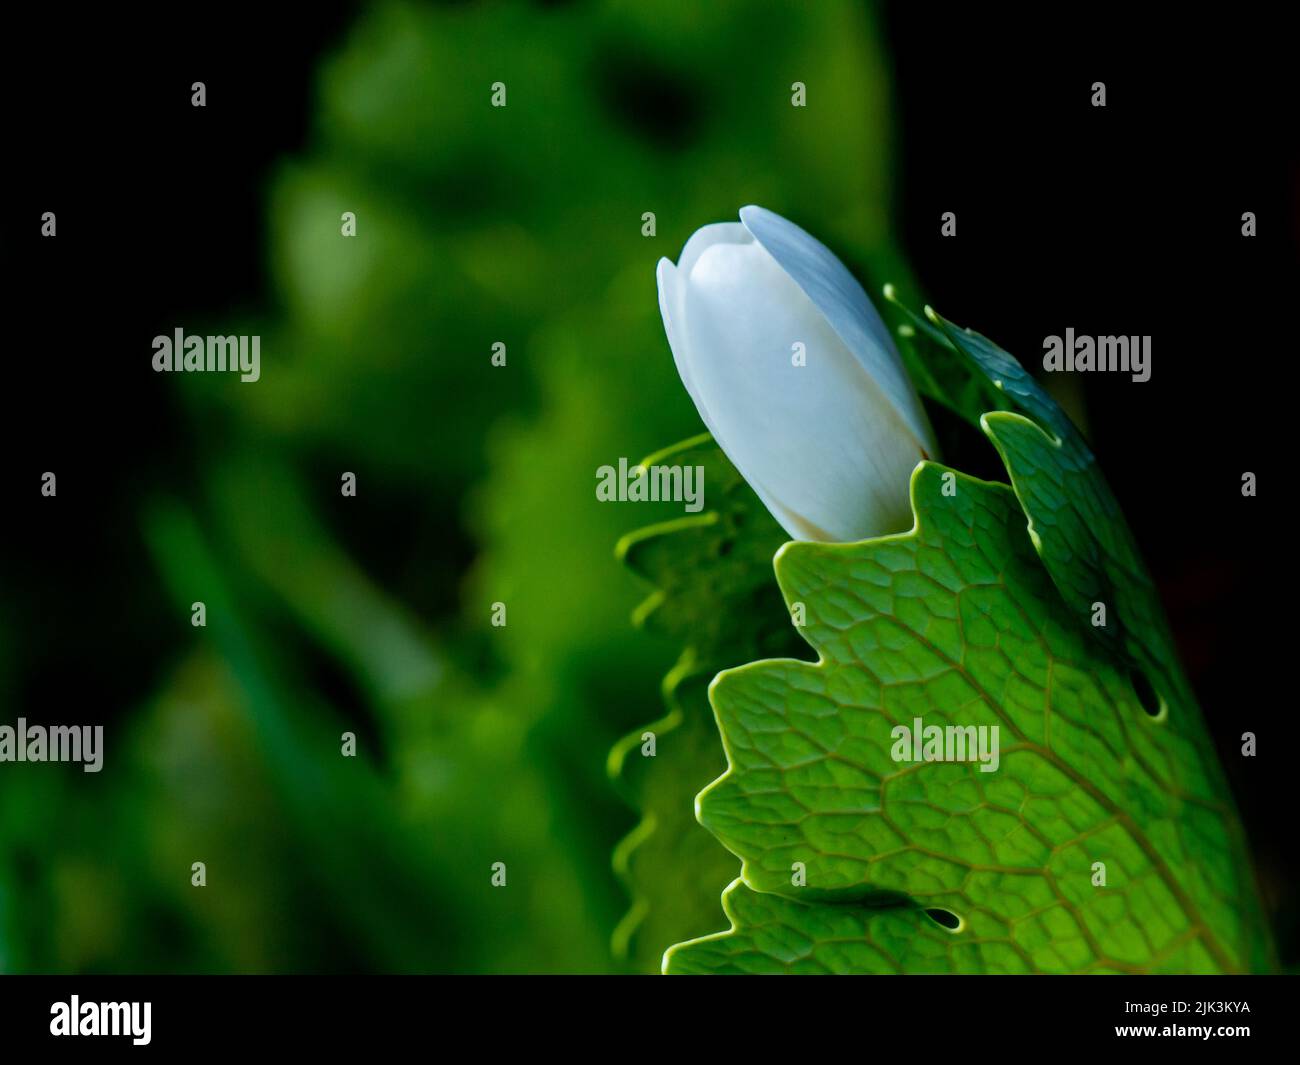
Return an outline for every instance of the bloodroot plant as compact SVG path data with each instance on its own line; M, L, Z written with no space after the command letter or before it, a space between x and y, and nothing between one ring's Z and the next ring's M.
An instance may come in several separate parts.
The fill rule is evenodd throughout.
M659 786L642 787L648 815L617 857L634 884L647 873L636 852L653 847L663 860L689 825L682 789L703 787L693 806L699 821L741 864L721 897L731 928L666 946L665 972L939 973L1234 972L1270 970L1274 959L1238 817L1154 588L1115 498L1078 430L1010 354L926 308L922 317L899 306L901 349L855 278L818 240L772 212L747 206L739 223L703 227L659 273L660 308L678 370L710 434L668 452L705 466L705 512L631 535L619 550L657 588L641 615L681 637L686 650L666 685L670 715L616 749L613 764L625 774L650 733ZM960 453L941 464L921 396L983 431L1006 469L1007 484L964 474ZM654 890L640 891L629 925L653 926ZM701 860L714 875L727 864L712 854ZM694 842L679 852L682 863L702 852Z

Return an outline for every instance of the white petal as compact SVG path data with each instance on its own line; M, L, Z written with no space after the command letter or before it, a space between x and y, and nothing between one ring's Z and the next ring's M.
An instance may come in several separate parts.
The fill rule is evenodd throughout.
M684 276L688 276L702 253L710 247L719 244L746 245L754 242L754 237L744 225L738 222L708 224L695 231L687 241L678 260L677 266Z
M820 309L762 245L752 242L730 244L713 241L697 253L689 277L680 269L672 332L688 340L690 386L716 440L789 533L800 539L853 540L911 527L906 482L921 453L917 438L892 401L857 360ZM792 344L806 345L807 365L791 365Z
M696 389L691 369L692 355L689 333L684 328L685 317L682 302L682 289L700 255L716 244L753 244L754 238L741 223L711 223L699 228L689 237L675 266L665 257L659 261L657 273L660 308L670 346L679 374L705 425L720 447L727 453L727 447L704 399Z
M927 418L904 369L887 328L861 286L833 253L799 226L764 208L749 204L739 212L744 227L766 249L824 315L837 334L902 415L915 437L931 456L937 452Z
M682 272L665 257L659 261L657 272L659 303L666 334L677 369L685 387L706 427L719 445L725 449L719 433L706 405L695 386L690 368L690 361L687 337L683 333L684 314L681 304Z

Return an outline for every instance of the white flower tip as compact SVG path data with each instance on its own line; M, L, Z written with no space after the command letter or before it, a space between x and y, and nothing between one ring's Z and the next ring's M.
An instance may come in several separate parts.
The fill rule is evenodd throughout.
M677 268L673 262L666 257L661 257L656 268L656 279L661 312L671 341L670 311L668 299L670 292L675 291L674 287L677 282Z

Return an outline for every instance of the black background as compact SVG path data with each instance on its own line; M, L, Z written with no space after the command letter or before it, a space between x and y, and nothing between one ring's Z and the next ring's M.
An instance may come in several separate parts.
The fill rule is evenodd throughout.
M1300 175L1291 37L1260 8L1178 9L1141 16L1093 7L1050 16L971 5L907 4L885 9L900 108L901 241L930 299L944 316L984 332L1033 367L1049 333L1152 334L1152 380L1100 374L1083 381L1092 442L1153 570L1241 808L1287 964L1300 962L1296 918L1282 885L1296 883L1294 762L1292 456L1295 263ZM155 611L119 612L118 603L163 595L131 578L149 567L135 527L139 502L152 487L185 486L192 475L189 436L160 376L138 371L137 357L163 325L211 304L256 304L263 287L260 196L268 165L307 137L314 61L348 26L349 8L319 3L288 21L224 9L181 16L20 16L10 25L1 79L6 116L0 243L5 278L4 607L18 640L4 697L17 706L39 691L47 704L123 708L148 693L171 652L155 629L131 632L130 623ZM196 79L233 85L222 108L191 109L188 86ZM39 500L39 475L59 470L58 507ZM43 210L58 212L58 240L39 238ZM53 602L79 602L75 625L46 607ZM1242 760L1239 735L1257 733L1259 756ZM957 213L958 238L940 238L939 216ZM1259 498L1241 497L1242 472L1258 475ZM1241 213L1256 212L1259 236L1241 237ZM1107 107L1090 106L1092 82L1106 83Z

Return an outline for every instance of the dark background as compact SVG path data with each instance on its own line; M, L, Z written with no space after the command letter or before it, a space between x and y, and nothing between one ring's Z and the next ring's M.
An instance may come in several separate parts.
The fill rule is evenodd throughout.
M1295 65L1270 17L1236 6L1202 22L1190 10L1143 20L1094 8L1056 17L906 3L884 8L898 109L900 242L930 300L947 318L982 331L1033 367L1048 333L1152 334L1152 379L1140 385L1113 374L1081 380L1087 432L1152 568L1245 820L1286 963L1300 961L1294 908L1280 905L1298 872L1294 843L1293 538L1290 527L1293 329L1298 190ZM150 623L164 601L134 527L141 499L161 486L183 494L196 476L192 441L169 381L139 358L153 335L207 305L257 306L266 283L259 210L267 167L306 139L314 63L350 24L351 6L316 4L307 18L219 13L127 20L84 15L22 20L11 28L1 82L6 114L0 243L6 290L5 433L5 703L81 706L81 720L110 720L149 692L187 634ZM193 113L188 86L197 79L230 87L221 107ZM671 92L634 99L648 122L681 103ZM40 499L34 487L45 469L60 471L57 507ZM58 240L42 241L37 220L42 210L58 211ZM939 215L956 211L958 239L939 237ZM1257 733L1258 757L1242 761L1239 735ZM1241 497L1242 472L1258 474L1259 498ZM1256 212L1259 236L1240 236L1242 211ZM1092 82L1106 82L1107 107L1090 106Z

